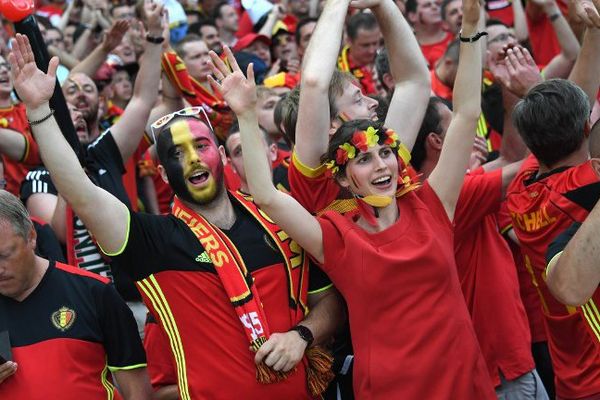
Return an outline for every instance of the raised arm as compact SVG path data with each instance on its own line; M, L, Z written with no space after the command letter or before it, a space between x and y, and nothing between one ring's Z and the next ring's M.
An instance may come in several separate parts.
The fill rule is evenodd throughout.
M12 41L13 51L9 56L15 89L26 106L28 119L33 122L32 131L40 149L43 162L50 172L57 189L65 198L95 237L104 250L111 252L118 252L125 242L127 232L129 212L125 205L109 193L95 186L83 171L75 154L63 136L55 118L50 116L51 110L48 102L53 92L56 80L57 58L52 58L46 75L37 68L29 42L26 36L19 34Z
M590 103L590 107L593 107L594 103L600 83L600 74L597 72L600 71L600 29L592 26L588 26L583 41L582 48L574 67L569 77L570 80L582 88L588 96Z
M600 248L597 244L600 236L600 203L599 201L586 219L573 236L576 225L570 228L549 247L551 259L546 270L547 277L546 282L550 290L557 299L567 305L578 306L586 303L600 284ZM565 248L565 242L572 236ZM563 246L565 251L560 251Z
M342 37L344 23L350 0L328 0L318 21L304 56L301 78L301 86L296 133L295 153L301 163L311 168L316 168L321 164L320 159L321 155L326 152L329 138L330 114L328 90L336 65Z
M453 220L455 208L466 171L476 129L477 121L480 116L482 67L480 41L469 43L461 42L460 47L459 64L453 94L454 113L447 131L439 161L429 178L429 183L440 199L450 219ZM473 37L477 32L477 24L480 15L479 10L480 6L478 0L463 0L462 37Z
M162 45L158 43L146 42L145 50L140 63L140 69L135 82L133 95L121 117L111 129L112 134L122 156L123 162L127 161L137 148L143 136L150 112L156 101L158 94L159 84L161 76L161 64L160 59L162 52ZM148 35L154 38L163 37L168 29L168 24L166 20L166 15L163 11L163 6L152 2L146 2L144 7L148 26Z
M376 17L384 39L389 57L390 71L395 83L394 93L391 99L384 126L391 128L397 132L402 142L410 151L415 143L429 99L431 89L430 76L425 59L411 28L395 4L393 0L385 0L377 1L369 0L369 5ZM357 5L359 1L352 1L351 6Z
M555 0L534 0L541 5L546 15L551 22L560 46L560 53L552 59L543 71L545 79L558 78L565 78L569 75L580 50L579 43L573 31L562 13Z
M105 35L101 43L72 69L71 73L81 72L88 76L93 77L97 71L105 61L107 56L120 44L125 34L129 28L129 23L124 20L114 22L110 29Z
M244 165L249 188L255 203L298 243L318 261L323 262L323 254L322 231L317 219L308 212L292 197L277 190L273 184L268 160L265 154L256 112L256 104L257 98L252 64L248 67L247 79L242 73L229 48L225 46L225 52L229 63L233 69L233 73L214 52L210 52L213 65L213 71L220 84L209 76L210 82L214 89L220 92L238 118L242 142L242 149Z

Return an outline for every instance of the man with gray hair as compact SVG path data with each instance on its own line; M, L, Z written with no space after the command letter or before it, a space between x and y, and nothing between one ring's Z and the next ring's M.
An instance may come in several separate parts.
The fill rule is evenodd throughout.
M53 398L70 399L112 397L115 388L108 372L112 372L123 398L128 400L149 399L151 391L144 352L131 311L105 277L40 257L35 254L36 234L32 221L20 200L5 190L0 190L0 398L30 399L35 398Z

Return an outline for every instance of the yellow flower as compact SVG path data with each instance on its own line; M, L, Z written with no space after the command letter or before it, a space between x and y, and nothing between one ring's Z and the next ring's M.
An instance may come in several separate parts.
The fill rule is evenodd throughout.
M345 151L346 151L347 157L347 159L353 159L356 155L356 148L352 145L351 144L346 142L338 147L342 149Z
M328 168L331 172L331 173L335 175L339 170L339 168L336 164L335 160L332 160L326 163L327 170Z
M371 126L370 125L365 132L367 139L367 147L372 147L379 143L378 142L379 138L377 134L378 130Z

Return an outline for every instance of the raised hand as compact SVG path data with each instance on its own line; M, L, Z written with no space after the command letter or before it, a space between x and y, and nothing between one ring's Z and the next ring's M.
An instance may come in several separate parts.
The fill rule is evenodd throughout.
M128 30L130 25L128 21L124 20L116 20L112 25L108 32L105 35L102 42L103 49L108 53L112 52L121 42L124 36Z
M594 27L596 28L600 28L600 16L598 11L600 8L600 0L570 0L574 3L575 9L576 19L582 21L586 26L590 28Z
M239 116L249 111L255 112L257 98L253 68L253 64L248 65L247 78L242 72L229 47L224 46L224 51L231 69L224 63L214 51L210 51L211 63L211 68L216 78L209 76L209 81L214 90L222 94L222 95L234 113Z
M164 25L163 27L164 17L164 6L161 4L147 0L144 4L144 14L148 32L151 36L155 37L159 37L163 35Z
M34 57L28 38L24 35L17 33L15 39L12 39L12 51L9 55L9 59L14 87L21 99L28 108L36 108L49 101L54 91L56 80L56 72L59 61L58 57L53 57L50 61L47 75L37 68Z
M463 14L462 23L464 28L469 25L476 26L479 20L480 16L480 12L481 4L479 0L463 0L462 5L463 10Z
M520 46L516 46L505 49L505 57L501 60L497 62L492 62L489 64L490 70L501 84L504 87L514 94L519 97L524 97L529 90L543 80L538 67L532 57L528 50Z

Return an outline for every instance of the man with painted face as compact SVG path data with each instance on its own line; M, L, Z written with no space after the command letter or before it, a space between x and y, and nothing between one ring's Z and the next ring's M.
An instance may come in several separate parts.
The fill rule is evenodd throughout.
M223 151L218 146L213 132L200 109L194 108L167 115L153 124L161 165L158 169L177 194L171 216L156 216L132 212L115 197L90 181L62 136L47 104L54 86L57 59L52 59L46 75L36 68L25 37L17 35L11 60L18 92L27 106L29 120L40 121L33 129L45 164L53 175L55 185L88 227L103 250L127 270L136 281L147 305L169 338L174 362L177 367L179 392L182 399L199 398L269 398L310 399L327 385L326 371L313 368L325 365L325 354L313 345L325 342L332 334L343 312L336 293L312 281L312 287L319 291L309 296L307 260L302 250L246 197L225 191L223 180Z

